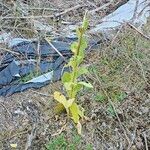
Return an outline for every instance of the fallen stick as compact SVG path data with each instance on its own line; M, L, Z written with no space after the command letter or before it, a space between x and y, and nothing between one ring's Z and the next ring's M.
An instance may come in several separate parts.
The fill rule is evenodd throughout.
M47 15L33 16L19 16L21 17L10 16L6 17L8 16L4 17L1 16L0 19L28 19L32 18L32 19L47 18L56 18L69 12L80 8L83 7L88 6L86 5L77 5L72 7L68 9L67 9L62 12L51 15Z
M36 125L34 124L31 131L31 134L28 134L27 141L25 146L25 150L29 150L30 147L31 149L32 142L33 140L36 136Z
M63 58L66 63L67 61L66 59L56 48L50 41L48 38L45 38L45 39L52 48Z
M111 4L112 4L113 1L110 1L110 2L103 5L99 7L88 12L88 14L92 14L96 12L106 8L107 7Z
M143 37L148 40L150 41L150 37L146 35L141 31L135 27L135 26L128 22L126 24L137 32Z
M148 147L148 143L147 138L145 132L143 133L145 144L145 149L148 150L149 148Z

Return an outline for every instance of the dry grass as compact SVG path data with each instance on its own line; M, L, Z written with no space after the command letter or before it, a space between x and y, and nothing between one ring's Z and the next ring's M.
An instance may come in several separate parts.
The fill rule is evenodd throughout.
M85 12L85 10L93 11L98 8L106 4L109 6L103 7L90 16L90 25L91 27L99 22L102 17L111 12L123 3L124 3L128 0L125 0L107 1L107 3L104 1L96 1L92 2L88 0L73 1L67 0L60 0L56 1L52 0L50 1L46 0L42 0L25 1L22 0L18 1L4 0L4 2L0 2L0 8L1 6L0 12L1 16L0 23L0 28L2 32L6 31L11 33L17 36L26 37L35 37L44 36L44 34L49 34L53 37L54 36L62 35L62 29L67 28L68 24L72 24L73 25L79 23L82 19ZM37 23L37 21L44 24L44 25L48 25L53 29L47 33L43 30L39 32L39 29L35 27Z

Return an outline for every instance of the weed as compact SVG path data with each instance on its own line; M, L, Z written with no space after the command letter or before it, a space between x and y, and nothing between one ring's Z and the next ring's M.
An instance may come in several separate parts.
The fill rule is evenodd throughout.
M90 144L89 143L86 147L86 150L93 150L93 146Z
M79 120L84 117L84 109L80 106L77 103L77 95L80 90L84 87L92 88L92 85L83 81L79 81L79 77L84 74L88 74L88 70L84 67L83 67L79 65L83 62L85 50L87 47L87 43L84 34L88 26L88 22L85 15L84 17L82 26L78 28L76 32L78 37L78 41L71 44L71 50L73 53L73 55L70 60L66 66L71 68L71 71L69 72L65 72L63 75L61 80L63 84L66 91L66 96L65 96L61 93L57 91L54 92L54 99L58 101L61 105L62 104L66 111L69 117L70 115L74 122L74 123L78 125L76 126L79 134L81 134L81 127L82 127Z
M39 70L37 70L37 67L35 70L30 72L30 73L26 75L21 77L20 80L21 83L25 83L32 79L42 75L45 73L53 71L51 70L53 69L49 69L45 72L41 72L39 68Z
M62 135L61 135L54 139L46 146L47 150L61 150L59 149L64 150L66 149L68 144L65 138L64 137L63 133Z
M110 104L107 109L108 116L109 115L113 117L115 117L115 115L116 115L112 105Z
M55 138L46 145L46 149L49 150L74 150L81 149L78 147L80 147L82 140L80 136L74 133L72 134L74 135L72 135L70 140L66 140L68 139L63 135L65 134L62 134ZM91 144L86 145L84 146L85 148L85 150L91 150L93 149Z
M90 66L90 76L89 76L94 83L94 90L91 91L95 93L93 99L97 102L101 102L99 103L105 102L108 104L107 109L107 114L114 117L115 113L111 105L108 101L108 98L112 100L116 105L117 107L117 103L120 103L126 99L130 93L138 92L139 93L143 91L144 87L146 87L148 83L148 77L150 68L149 67L150 61L150 57L149 53L150 45L149 41L146 40L142 38L139 38L139 35L133 34L133 32L128 29L127 30L120 34L113 45L110 46L100 53L96 60L96 62Z
M39 72L34 71L36 72L31 72L27 75L23 77L20 79L22 83L24 83L34 78L35 77L37 77L42 74Z
M106 96L101 92L97 92L99 93L96 93L95 98L94 97L95 101L100 102L104 102L106 100Z

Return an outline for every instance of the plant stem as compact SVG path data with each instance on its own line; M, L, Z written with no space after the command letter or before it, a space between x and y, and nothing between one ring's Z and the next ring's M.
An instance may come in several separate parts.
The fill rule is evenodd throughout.
M75 59L74 57L75 61L77 58L78 57L81 45L82 38L83 36L83 31L81 27L81 34L78 41L77 53L75 55ZM75 67L74 67L72 72L73 72L72 84L73 83L75 83L77 78L76 75L76 74L78 71L78 65L77 61L76 61L75 62ZM71 97L69 98L75 98L74 91L74 85L72 85L71 93Z

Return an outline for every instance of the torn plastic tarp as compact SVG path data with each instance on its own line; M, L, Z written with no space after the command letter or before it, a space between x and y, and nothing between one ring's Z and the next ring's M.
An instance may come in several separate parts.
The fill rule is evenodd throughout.
M107 36L107 34L110 29L114 29L118 27L122 24L126 22L132 21L132 23L137 24L138 24L139 27L147 22L147 19L150 15L150 4L149 0L129 0L128 2L121 6L113 12L102 19L100 24L96 25L96 27L90 30L90 33L101 33L102 31L106 33Z
M51 81L56 81L60 79L62 72L63 68L64 60L46 41L38 43L37 41L33 41L33 42L25 40L20 40L19 38L19 42L15 41L13 45L11 43L12 51L17 53L12 53L6 52L2 54L2 59L0 63L0 95L4 96L13 94L13 93L22 91L29 88L39 88L47 84ZM57 50L59 50L66 59L70 57L71 53L69 43L61 41L55 40L51 42ZM37 60L39 56L40 58L40 62L41 63L37 64ZM37 78L35 74L37 70L37 65L38 67L38 73ZM37 49L38 49L40 54L38 55Z
M64 70L64 66L65 62L72 54L70 50L70 43L75 40L75 38L71 39L67 38L58 38L54 40L51 42L54 47L63 55L63 57L58 54L49 44L45 41L38 42L38 41L23 40L19 38L15 38L17 39L12 40L16 42L9 41L12 43L8 43L8 45L11 49L12 52L6 52L1 54L2 60L1 58L0 65L0 94L1 96L5 96L10 95L16 92L21 92L27 89L32 88L40 88L53 81L56 81L60 79L62 74ZM95 46L97 45L97 42L91 42L90 45ZM41 63L37 63L39 58ZM66 60L63 59L65 58Z

